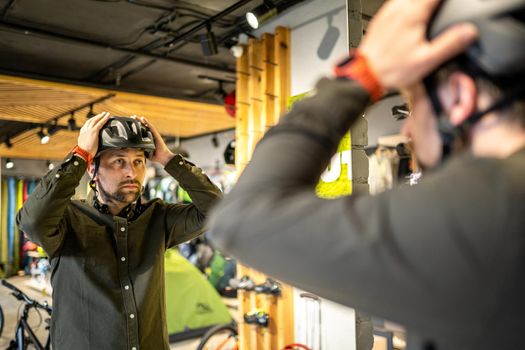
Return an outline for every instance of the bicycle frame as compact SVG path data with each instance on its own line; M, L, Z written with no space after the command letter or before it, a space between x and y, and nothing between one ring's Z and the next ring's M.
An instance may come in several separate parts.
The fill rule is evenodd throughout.
M30 325L28 323L29 312L32 308L46 311L49 316L51 316L52 310L46 303L42 304L30 298L16 287L5 280L0 280L1 284L12 291L11 295L20 301L24 303L24 310L18 322L14 338L9 345L8 350L26 350L27 345L31 344L35 346L37 350L50 350L51 346L51 338L49 332L48 332L46 344L42 345L41 341L38 339ZM49 325L46 325L46 330L49 331ZM47 322L48 318L43 322Z
M24 350L29 343L34 345L37 350L50 350L50 335L48 335L47 340L45 346L39 340L29 325L27 320L29 311L33 306L29 305L25 305L23 314L18 323L16 331L16 344L18 350ZM29 342L26 342L26 333L29 338Z

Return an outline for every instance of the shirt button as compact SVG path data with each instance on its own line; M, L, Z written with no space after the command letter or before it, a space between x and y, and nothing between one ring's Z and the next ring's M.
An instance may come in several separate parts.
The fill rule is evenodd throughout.
M184 164L181 160L179 163L179 165L183 165Z
M121 227L120 231L121 230L123 232L126 230L125 227Z
M79 164L79 162L77 161L75 161L72 163L76 166L80 165Z
M131 314L129 315L130 319L134 319L135 317L135 315L133 314Z
M60 175L58 174L55 175L56 178L60 178Z
M121 261L125 262L124 261L127 259L125 257L121 257Z
M132 347L131 350L137 350L137 348L136 347Z
M129 285L125 285L124 288L125 290L129 290Z

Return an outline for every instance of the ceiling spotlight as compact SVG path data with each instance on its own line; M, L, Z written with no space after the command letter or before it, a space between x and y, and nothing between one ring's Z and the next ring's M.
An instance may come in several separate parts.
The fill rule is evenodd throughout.
M5 165L6 169L12 169L14 166L14 162L9 158L7 158L6 161Z
M39 136L41 140L41 144L46 144L50 141L50 137L49 135L44 133L43 128L36 134Z
M56 119L47 129L47 134L50 136L54 135L59 129L59 125L58 127L57 122Z
M11 148L13 146L9 138L7 136L4 141L4 145L5 144L7 148Z
M271 1L265 0L264 3L257 7L253 10L246 13L246 19L249 25L254 29L258 29L261 24L266 21L270 18L278 14L278 10L276 5Z
M199 35L199 38L204 56L212 56L217 54L218 53L218 49L214 33L212 32L210 27L208 26L206 34Z
M217 89L214 92L214 96L220 103L224 103L224 99L227 95L227 93L224 89L223 85L223 81L218 81L219 85Z
M217 134L214 134L211 140L212 144L214 148L218 148L220 144L219 145L219 140Z
M244 53L244 49L243 46L239 45L232 45L230 49L231 54L236 58L240 58L243 54Z
M77 129L76 122L74 116L74 114L72 113L70 118L69 118L67 123L68 125L68 129L69 131L73 131ZM89 116L90 112L88 112L88 116L86 117L90 118ZM91 109L90 110L91 112Z
M46 161L46 165L48 169L49 170L53 170L54 168L54 164L49 160Z
M89 119L93 117L97 115L96 114L93 110L93 104L91 104L90 106L89 104L89 109L86 116L88 120ZM72 113L72 118L74 117L74 113Z

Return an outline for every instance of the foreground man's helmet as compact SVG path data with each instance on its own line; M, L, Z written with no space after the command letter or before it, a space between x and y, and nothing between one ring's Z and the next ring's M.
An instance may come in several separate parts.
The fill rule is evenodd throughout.
M474 24L478 28L479 37L476 43L470 47L464 55L470 61L490 77L510 76L523 73L525 69L525 0L443 0L428 28L428 35L430 39L434 38L450 26L458 23L469 22Z
M437 70L424 79L424 83L435 113L438 118L439 130L443 146L442 161L450 154L456 139L466 135L466 130L490 112L503 109L511 105L514 101L525 97L525 86L522 82L525 75L525 0L443 0L431 20L427 29L427 36L431 40L453 25L468 22L474 24L477 28L479 33L477 41L468 48L466 52L443 64L455 63L462 71L474 77L484 77L499 87L503 93L503 97L496 101L487 109L473 113L464 123L458 126L451 125L448 119L443 116L443 109L437 93Z

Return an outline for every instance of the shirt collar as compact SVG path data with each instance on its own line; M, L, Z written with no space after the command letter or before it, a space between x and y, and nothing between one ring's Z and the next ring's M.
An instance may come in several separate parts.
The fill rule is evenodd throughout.
M135 202L131 203L120 211L116 216L117 216L131 220L135 219L141 212L142 205L140 196ZM99 202L97 197L91 192L91 197L90 201L94 208L98 210L101 213L109 215L112 215L109 209L108 205Z

